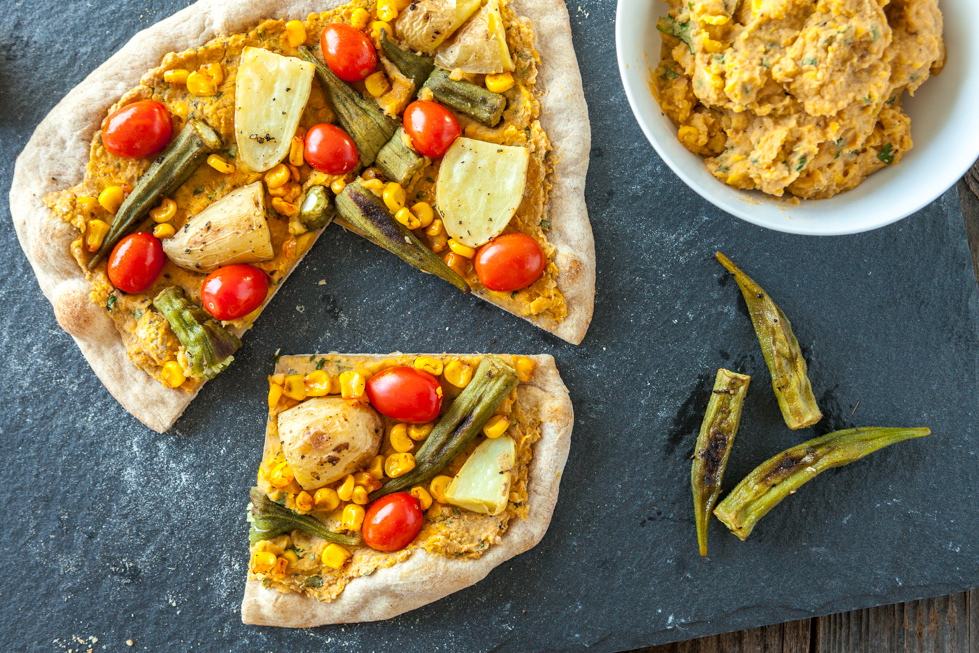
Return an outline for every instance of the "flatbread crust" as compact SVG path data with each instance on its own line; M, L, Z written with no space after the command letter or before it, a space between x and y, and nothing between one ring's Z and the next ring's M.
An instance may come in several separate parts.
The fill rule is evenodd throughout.
M20 243L35 272L43 294L51 301L58 324L71 335L104 386L128 411L153 430L163 432L173 424L197 394L167 388L130 362L122 338L104 309L90 300L90 285L69 250L77 234L71 225L53 216L43 202L46 195L82 182L93 138L109 108L148 71L158 66L165 54L194 48L216 37L245 31L267 18L301 18L345 4L345 0L202 0L134 36L126 45L71 91L44 119L17 160L10 195L11 214ZM559 216L547 236L557 249L558 287L567 300L569 314L563 322L539 325L562 338L578 345L583 338L592 317L595 279L594 243L584 200L584 187L590 148L590 130L578 66L573 49L567 8L562 0L512 0L512 8L535 23L537 47L545 63L539 70L538 83L548 96L542 99L542 123L554 147L555 165L550 211Z
M299 628L331 624L384 620L425 605L478 582L497 566L536 545L546 532L557 500L560 481L568 455L573 421L573 411L568 392L550 355L528 356L538 364L529 382L520 384L517 391L523 410L534 411L541 416L541 438L535 443L528 476L528 493L529 514L527 519L513 518L500 543L494 545L478 559L460 559L430 554L423 549L415 550L407 560L378 570L371 575L351 580L340 595L332 602L322 602L300 593L283 593L263 587L259 581L247 581L242 606L242 620L244 624ZM279 362L275 372L285 372L289 362ZM388 356L370 356L381 361Z

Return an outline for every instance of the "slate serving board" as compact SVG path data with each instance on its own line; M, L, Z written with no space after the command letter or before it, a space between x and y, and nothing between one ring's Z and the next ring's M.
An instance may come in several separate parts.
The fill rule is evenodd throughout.
M719 212L686 188L646 145L629 111L615 68L612 0L572 2L572 21L595 133L587 196L598 247L598 296L594 323L582 347L573 347L422 274L341 229L331 227L250 334L232 369L209 384L172 431L161 436L144 428L110 398L55 320L13 235L6 202L0 202L0 308L0 428L4 450L0 640L11 650L124 650L171 651L613 651L972 588L979 585L979 516L973 507L979 482L977 415L977 294L957 198L953 192L907 220L870 234L830 239L794 237L761 230ZM261 451L267 373L277 348L284 353L384 351L546 352L555 355L576 406L573 445L553 522L543 542L471 588L389 622L297 631L244 627L237 615L248 561L244 509ZM728 476L728 487L769 455L817 434L852 425L930 426L934 436L896 446L848 468L827 472L765 518L745 544L713 524L710 559L698 558L688 488L689 458L710 380L721 365L755 376ZM14 158L49 108L134 33L187 4L184 0L42 1L8 3L0 30L0 195L7 197ZM741 298L711 255L721 248L768 289L792 319L810 360L811 379L827 417L814 430L793 434L783 426Z

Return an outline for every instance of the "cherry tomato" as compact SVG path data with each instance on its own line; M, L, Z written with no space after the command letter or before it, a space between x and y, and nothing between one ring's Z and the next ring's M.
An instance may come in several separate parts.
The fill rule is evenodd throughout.
M306 162L317 170L332 175L343 175L354 169L359 161L359 154L357 146L351 137L340 128L330 124L319 124L309 129L305 138L304 155Z
M109 152L120 157L133 158L147 157L160 151L169 143L173 129L171 116L165 106L153 100L142 100L122 107L109 116L102 131L102 142Z
M448 149L461 134L461 127L455 116L447 109L436 102L420 100L414 102L407 107L403 116L403 125L415 149L423 155L432 158L438 158L443 157Z
M373 502L367 509L363 523L361 533L364 543L376 550L388 552L400 550L407 546L417 536L423 525L423 514L417 499L405 491L387 495Z
M376 51L372 43L364 33L348 25L340 23L334 23L327 26L321 34L321 49L326 63L333 72L341 79L348 82L354 82L363 80L375 70L378 61Z
M480 248L475 258L475 269L480 281L487 289L502 292L509 292L522 289L534 283L542 274L546 266L547 260L539 244L532 237L519 233L501 235Z
M114 287L126 293L139 293L149 288L156 280L163 268L166 258L161 242L150 233L138 232L121 239L113 249L109 257L107 269L109 279Z
M439 416L443 398L441 386L436 378L429 373L410 367L393 367L376 374L367 381L366 392L373 407L385 416L401 422L412 423L426 423L434 420Z
M201 295L203 307L216 319L224 321L233 320L244 316L256 309L264 302L268 293L268 277L263 270L247 264L233 264L218 269L207 276L202 284Z

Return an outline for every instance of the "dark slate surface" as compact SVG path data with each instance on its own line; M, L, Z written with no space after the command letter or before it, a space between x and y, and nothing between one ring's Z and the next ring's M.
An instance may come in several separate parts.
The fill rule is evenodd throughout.
M598 298L594 323L583 347L572 347L412 269L356 238L332 227L250 335L232 370L210 383L172 432L158 436L135 422L102 388L67 335L60 331L16 241L4 201L1 205L0 427L4 450L0 640L11 650L110 650L183 651L611 651L960 590L979 586L979 517L974 508L978 481L976 288L954 193L899 224L865 235L826 240L766 232L719 212L684 187L646 146L625 102L614 64L613 1L578 0L571 15L596 137L587 196L598 247ZM576 406L574 441L552 527L541 545L498 569L475 587L386 623L289 631L241 626L238 613L247 555L243 506L260 456L267 372L278 348L285 352L422 350L547 352L556 356ZM930 425L935 434L824 475L769 515L745 544L713 525L710 559L697 558L688 486L688 460L709 380L722 364L756 376L726 485L778 450L833 428L860 425ZM64 2L6 2L0 33L0 194L8 192L14 158L36 125L59 98L137 31L186 4L183 0ZM812 381L828 417L812 432L790 433L781 421L742 302L711 256L721 248L759 280L790 314L811 361Z

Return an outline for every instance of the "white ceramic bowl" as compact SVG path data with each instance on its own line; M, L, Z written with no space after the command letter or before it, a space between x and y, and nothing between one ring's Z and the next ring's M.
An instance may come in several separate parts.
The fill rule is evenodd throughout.
M685 149L676 138L676 129L660 109L650 90L651 71L658 66L661 41L655 20L669 8L663 0L617 0L616 41L619 68L629 102L646 136L661 157L686 184L714 205L746 221L778 231L809 235L841 235L869 231L895 222L931 203L961 178L979 155L979 0L939 0L944 16L948 61L944 71L921 86L914 98L905 98L904 106L911 118L914 147L898 164L873 174L857 188L826 200L804 200L796 207L758 193L738 190L724 185L708 172L702 158Z

